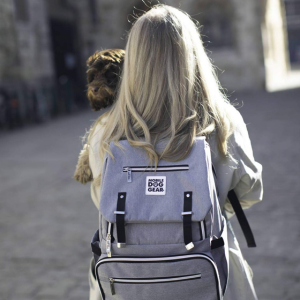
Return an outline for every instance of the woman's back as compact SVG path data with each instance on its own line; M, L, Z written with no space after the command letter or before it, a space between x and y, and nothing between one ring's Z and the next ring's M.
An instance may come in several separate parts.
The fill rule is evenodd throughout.
M216 170L220 194L219 198L221 209L225 208L227 215L231 216L233 212L231 205L226 200L228 190L235 189L243 208L247 208L262 199L261 165L255 162L246 126L240 114L227 100L221 91L210 61L206 54L196 27L188 16L175 8L159 4L137 20L131 30L127 44L123 71L117 99L112 108L101 117L89 136L89 158L94 180L91 185L91 195L95 205L99 207L101 176L105 152L111 155L109 144L113 141L117 146L119 140L126 139L130 145L144 149L150 161L157 164L160 159L171 161L179 161L187 157L197 136L206 136L211 148L212 160ZM229 231L230 265L231 270L228 291L224 299L256 299L248 266L244 261L238 245L234 238L233 232ZM160 152L155 151L155 145L161 141L166 141L166 148Z

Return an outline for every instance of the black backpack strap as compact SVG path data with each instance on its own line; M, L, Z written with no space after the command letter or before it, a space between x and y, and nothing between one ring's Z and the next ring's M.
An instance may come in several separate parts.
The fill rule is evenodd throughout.
M94 255L94 259L95 263L96 263L101 255L101 249L99 243L100 243L99 238L99 228L95 233L92 239L91 244L92 251Z
M229 191L227 196L233 208L238 220L243 232L247 242L248 247L256 247L256 243L252 231L245 214L243 210L236 194L234 190L233 189ZM216 171L213 165L212 166L212 170L215 177L216 180L217 176ZM217 194L219 197L219 192L217 186L217 181L216 183Z
M181 213L183 217L183 230L185 246L187 250L191 250L194 246L192 239L192 191L185 191L184 194L183 212Z
M117 209L114 213L116 214L116 219L117 239L117 246L118 248L122 248L126 246L125 224L125 208L126 196L126 192L119 192L118 194Z
M230 190L227 196L234 210L238 220L243 232L247 242L248 247L256 247L256 243L250 226L243 210L236 194L234 190Z

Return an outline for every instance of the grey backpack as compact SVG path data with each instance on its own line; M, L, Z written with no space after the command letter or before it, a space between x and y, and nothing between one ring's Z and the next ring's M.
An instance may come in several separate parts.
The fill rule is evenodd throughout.
M102 298L106 300L116 299L121 300L141 300L152 299L158 300L195 299L215 300L223 299L228 279L228 263L227 226L219 206L209 146L204 137L197 137L188 156L179 162L171 162L160 160L155 173L154 167L148 166L148 157L143 149L131 146L127 140L120 140L123 150L110 142L110 149L114 155L115 161L106 153L103 166L99 212L99 228L92 240L92 248L96 259L95 272Z

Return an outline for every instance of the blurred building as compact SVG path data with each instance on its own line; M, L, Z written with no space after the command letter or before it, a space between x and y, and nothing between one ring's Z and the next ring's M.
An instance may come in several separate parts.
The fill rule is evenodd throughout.
M285 0L286 20L286 26L288 34L288 42L290 57L290 61L293 69L300 69L300 1L298 0Z
M61 113L68 113L86 106L85 87L86 83L85 74L85 62L90 53L95 50L91 48L90 35L97 32L94 17L97 8L93 7L94 1L80 0L76 1L54 0L0 0L0 127L7 122L11 128L25 122L39 122Z
M87 104L85 97L85 61L97 49L125 47L127 35L133 21L158 1L152 0L152 5L146 0L0 0L0 95L0 128L3 121L3 115L14 123L25 121L40 121L62 112L71 112ZM281 89L300 85L300 0L255 0L251 1L239 0L167 0L163 2L188 12L199 26L209 55L217 67L219 77L222 84L230 92L234 90ZM2 100L7 98L7 91L11 100Z
M218 69L218 74L223 86L230 90L259 89L264 88L265 84L264 64L261 34L261 13L260 0L256 1L234 0L187 0L183 1L175 0L166 0L164 3L177 7L189 13L194 20L199 22L204 44L207 49L209 55ZM105 33L105 40L110 40L113 47L121 44L120 37L124 31L124 28L130 29L129 21L133 21L135 17L133 13L133 6L136 15L149 8L140 1L135 0L123 1L113 1L105 0L101 2L106 11L102 10L101 18L104 24L109 24L109 16L113 14L116 21L110 28L115 32ZM127 17L124 17L126 11Z
M200 27L205 47L217 68L219 77L222 84L228 91L239 90L254 90L261 89L276 90L300 86L299 45L300 34L299 29L300 17L300 0L255 0L251 1L237 0L166 0L162 2L188 12L196 22L200 22ZM150 1L133 0L121 1L100 0L99 5L99 18L101 33L96 43L99 47L124 47L127 32L136 17L151 7ZM157 2L152 1L152 5Z

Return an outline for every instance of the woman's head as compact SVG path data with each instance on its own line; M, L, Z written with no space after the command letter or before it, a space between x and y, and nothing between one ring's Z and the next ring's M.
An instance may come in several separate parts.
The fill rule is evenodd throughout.
M143 147L151 160L157 161L161 158L171 161L181 160L188 154L194 141L195 136L208 135L215 130L218 135L219 147L224 155L227 151L227 139L230 133L231 127L227 114L228 102L221 91L211 63L205 52L197 27L187 14L173 7L159 4L137 19L130 32L127 44L123 71L116 102L111 109L102 138L100 153L109 152L108 144L111 140L116 142L126 137L131 145ZM165 149L160 153L155 152L155 144L164 139L167 143Z

